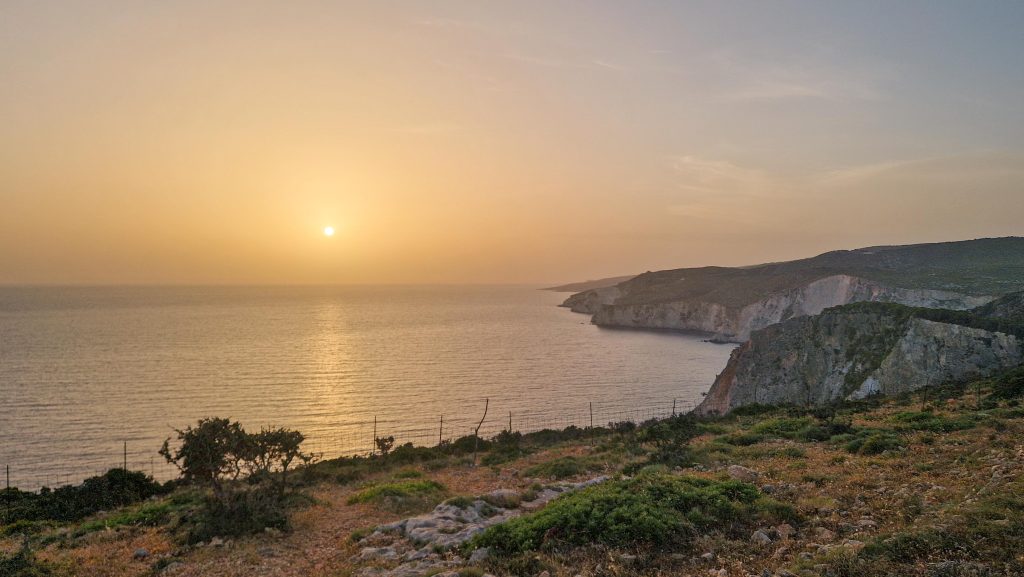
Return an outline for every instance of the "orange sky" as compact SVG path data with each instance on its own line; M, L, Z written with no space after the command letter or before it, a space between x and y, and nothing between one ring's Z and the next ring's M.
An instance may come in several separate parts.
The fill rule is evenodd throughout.
M0 7L0 283L307 283L562 282L681 266L743 264L800 257L836 248L1024 234L1024 80L1020 66L1019 7L1006 6L1013 14L958 13L956 4L937 4L918 29L892 30L900 15L792 4L782 10L714 3L688 5L531 2L503 7L493 3L11 2ZM327 224L339 229L331 239L321 233Z

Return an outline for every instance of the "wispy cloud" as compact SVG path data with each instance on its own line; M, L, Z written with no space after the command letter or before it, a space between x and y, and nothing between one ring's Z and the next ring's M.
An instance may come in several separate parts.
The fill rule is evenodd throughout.
M833 62L822 63L808 62L776 62L753 59L742 59L728 52L717 52L711 56L711 64L723 78L723 87L720 98L729 101L776 101L810 99L818 99L836 101L869 101L883 99L883 94L874 80L862 72L847 69Z
M688 155L670 158L672 186L681 194L665 208L670 214L694 218L727 220L731 222L760 219L762 214L776 213L788 203L796 210L805 210L822 202L839 203L857 199L891 197L909 198L912 194L924 198L961 198L966 186L977 194L1002 195L1015 194L1024 178L1024 151L977 151L948 155L876 162L826 170L812 171L796 175L742 166L729 161L703 158Z
M504 56L511 61L547 68L591 70L601 70L618 72L625 70L625 66L600 58L592 58L588 60L583 58L561 58L545 56L537 56L518 53L509 53Z

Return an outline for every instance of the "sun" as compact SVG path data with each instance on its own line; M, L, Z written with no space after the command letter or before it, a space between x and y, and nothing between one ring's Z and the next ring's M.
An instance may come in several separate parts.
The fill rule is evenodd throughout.
M331 226L326 226L323 230L324 235L330 237L334 235L335 233L335 229Z

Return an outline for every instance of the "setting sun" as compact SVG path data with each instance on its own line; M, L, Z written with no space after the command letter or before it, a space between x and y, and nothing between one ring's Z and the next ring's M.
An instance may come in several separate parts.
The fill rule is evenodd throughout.
M323 231L324 235L330 237L334 235L335 234L335 230L332 226L328 226L323 229Z

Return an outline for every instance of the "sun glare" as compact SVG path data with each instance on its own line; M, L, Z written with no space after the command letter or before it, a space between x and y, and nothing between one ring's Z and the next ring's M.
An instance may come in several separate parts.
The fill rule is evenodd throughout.
M335 230L332 226L328 226L323 229L323 231L324 235L330 237L334 235L335 234Z

